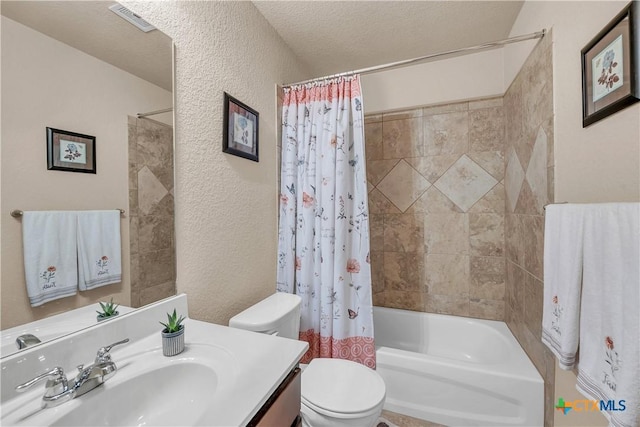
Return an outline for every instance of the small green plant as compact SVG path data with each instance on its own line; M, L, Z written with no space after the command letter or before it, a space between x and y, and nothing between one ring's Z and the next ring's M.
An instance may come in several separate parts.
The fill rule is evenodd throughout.
M100 317L110 317L116 315L119 304L114 304L113 299L112 297L109 302L99 302L100 307L102 308L102 312L100 311L96 311Z
M185 316L180 315L179 319L176 313L176 308L171 315L167 313L168 321L167 323L162 322L158 322L166 328L161 332L167 333L171 333L176 332L182 329L184 327L181 323L185 320Z

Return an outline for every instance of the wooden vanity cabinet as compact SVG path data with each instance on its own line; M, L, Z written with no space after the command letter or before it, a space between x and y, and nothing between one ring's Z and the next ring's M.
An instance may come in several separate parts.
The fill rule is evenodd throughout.
M301 426L300 408L301 406L301 372L300 368L295 368L289 374L254 417L247 425L247 427L297 427Z

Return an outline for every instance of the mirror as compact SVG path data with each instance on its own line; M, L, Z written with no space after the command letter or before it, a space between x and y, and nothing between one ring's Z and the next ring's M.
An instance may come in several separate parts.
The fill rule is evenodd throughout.
M99 309L98 302L112 298L124 308L134 308L175 294L174 208L173 195L173 72L173 46L170 38L158 30L143 32L109 9L116 2L90 1L1 1L2 78L1 235L1 307L0 329L4 331L24 324L85 307L96 318L92 308ZM122 253L122 282L78 293L74 296L55 300L38 307L31 307L27 294L24 269L21 219L10 216L12 210L99 210L125 209L121 219ZM96 174L47 169L47 127L96 137ZM138 118L137 113L156 112L160 110L170 111ZM87 325L72 321L74 330ZM3 351L1 357L11 353Z

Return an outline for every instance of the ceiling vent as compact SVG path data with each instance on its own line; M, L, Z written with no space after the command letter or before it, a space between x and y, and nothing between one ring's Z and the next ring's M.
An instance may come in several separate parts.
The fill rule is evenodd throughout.
M132 24L145 33L157 29L152 25L150 24L141 17L125 7L117 3L109 7L110 10L127 21Z

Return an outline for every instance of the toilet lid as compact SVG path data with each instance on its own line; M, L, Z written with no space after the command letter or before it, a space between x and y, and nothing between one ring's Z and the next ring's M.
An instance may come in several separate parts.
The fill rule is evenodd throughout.
M385 384L382 378L373 370L355 362L340 359L318 358L311 361L303 372L301 390L302 400L318 408L334 413L349 414L367 412L379 405L385 399Z

